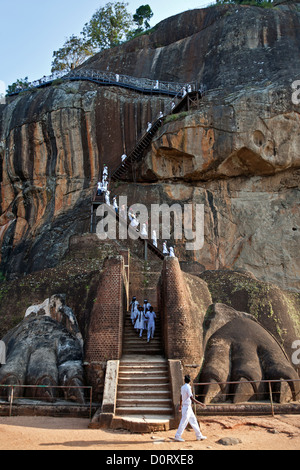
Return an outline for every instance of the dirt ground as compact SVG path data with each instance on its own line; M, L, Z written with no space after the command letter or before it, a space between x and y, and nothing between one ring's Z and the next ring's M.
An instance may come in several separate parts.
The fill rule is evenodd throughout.
M204 417L200 420L202 432L209 439L201 442L195 441L195 435L193 431L185 431L183 436L185 443L179 443L172 440L176 431L170 431L147 434L133 434L124 430L113 431L88 429L89 421L84 419L70 418L30 417L0 417L0 450L96 450L117 451L140 451L145 450L154 452L165 451L224 450L300 450L300 415L279 415L275 417ZM232 446L225 446L218 443L219 439L227 437L240 439L242 443Z

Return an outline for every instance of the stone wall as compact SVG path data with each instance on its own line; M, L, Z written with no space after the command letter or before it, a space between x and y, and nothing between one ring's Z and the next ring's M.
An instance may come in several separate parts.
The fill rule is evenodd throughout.
M208 291L206 284L193 276L182 272L177 258L171 258L167 257L165 261L162 274L161 285L161 298L163 329L163 339L165 347L165 354L168 359L178 359L182 360L184 371L188 371L193 377L193 370L196 371L201 365L203 356L201 340L202 336L202 325L205 313L211 301L211 297Z
M124 276L125 272L124 267L124 261L123 257L119 256L113 258L109 258L105 261L98 288L97 296L91 313L87 338L85 346L85 364L88 383L93 386L95 400L99 401L103 392L104 374L107 360L121 359L122 353L124 313L127 307L126 286L127 281Z

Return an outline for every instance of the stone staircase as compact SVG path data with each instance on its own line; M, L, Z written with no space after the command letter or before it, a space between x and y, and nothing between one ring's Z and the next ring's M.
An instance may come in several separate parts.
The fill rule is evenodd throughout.
M161 325L160 316L157 312L156 327L154 338L148 344L145 330L142 338L139 338L139 333L135 331L130 318L130 313L127 313L125 320L123 354L119 367L115 416L113 422L113 427L121 426L132 431L141 432L164 430L170 429L170 423L173 418L173 405L171 393L171 387L168 361L163 357L163 353L161 337Z
M139 331L135 330L131 322L130 313L127 313L125 319L124 331L123 340L123 355L128 356L128 355L132 356L141 355L163 355L163 350L161 336L161 323L160 314L156 311L156 322L154 338L148 343L147 340L147 334L146 330L144 330L142 338L139 337Z
M130 359L129 357L125 358L120 362L118 384L116 410L116 415L137 416L142 416L146 418L150 416L164 416L169 417L172 413L172 404L170 388L168 364L166 360L161 357L156 357L146 360L144 356L140 356Z

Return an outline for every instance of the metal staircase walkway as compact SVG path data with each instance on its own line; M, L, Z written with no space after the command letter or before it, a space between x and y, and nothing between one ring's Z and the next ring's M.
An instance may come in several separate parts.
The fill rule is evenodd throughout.
M19 87L7 96L13 96L25 91L29 91L36 88L42 88L50 86L54 83L60 83L60 81L88 81L105 86L115 86L128 89L145 94L171 96L177 96L187 85L184 83L159 81L145 78L139 78L125 75L121 75L111 72L103 72L98 70L78 68L66 74L64 71L60 72L55 72L52 74L27 84L28 88ZM188 85L194 92L197 88L197 82L193 82Z
M124 162L114 171L111 177L112 181L122 180L126 175L132 167L133 163L140 160L144 156L144 151L148 148L152 141L159 128L162 126L163 120L162 118L158 118L153 124L150 130L143 135L132 152L128 155Z
M163 124L164 118L168 116L168 115L177 114L183 111L188 111L192 108L199 106L200 94L198 91L192 91L194 92L187 93L182 98L181 95L179 101L176 105L173 100L173 106L171 106L169 114L168 114L157 119L152 125L151 129L148 131L141 137L133 151L127 157L124 161L112 174L111 179L113 181L130 179L129 173L132 168L133 163L140 161L143 158L145 151L150 145L154 137L159 129ZM178 94L176 97L178 98Z

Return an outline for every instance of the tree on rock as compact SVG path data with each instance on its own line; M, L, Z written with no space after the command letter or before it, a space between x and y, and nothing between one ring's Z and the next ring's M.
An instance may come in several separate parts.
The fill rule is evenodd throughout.
M133 15L133 19L134 21L137 25L140 30L140 31L147 30L151 27L150 26L149 20L153 17L153 13L150 6L148 5L142 5L137 9L135 14Z
M103 7L99 8L94 14L89 22L84 25L83 34L85 38L93 47L95 52L114 47L119 45L125 40L133 25L132 15L127 11L128 3L118 2L113 3L108 3Z
M64 71L68 72L74 69L83 63L89 56L93 55L93 49L90 43L86 41L82 38L72 35L65 43L63 47L58 50L53 52L53 59L51 71L53 72L60 71Z

